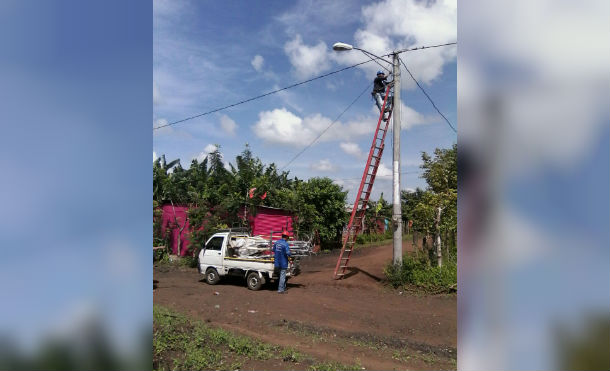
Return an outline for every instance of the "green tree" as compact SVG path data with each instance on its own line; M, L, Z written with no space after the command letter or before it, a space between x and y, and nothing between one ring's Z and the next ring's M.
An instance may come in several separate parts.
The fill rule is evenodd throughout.
M422 160L423 164L420 166L424 171L422 176L426 181L430 190L435 193L440 194L447 192L449 190L457 190L457 144L455 144L449 149L435 149L434 153L434 157L432 157L425 152L422 152Z
M457 230L457 143L449 149L435 149L433 157L422 151L422 163L421 167L424 171L422 175L428 185L428 189L423 193L415 196L420 198L413 210L413 217L417 224L417 228L427 234L434 233L434 244L436 249L437 265L442 266L443 259L442 252L442 241L441 236L448 234L454 235Z
M402 190L401 193L402 215L403 223L408 223L409 219L414 221L413 229L423 232L421 228L418 227L415 216L414 211L416 206L422 199L426 191L418 187L414 191L410 191Z
M179 164L180 160L178 159L172 161L168 163L166 161L165 155L163 155L153 162L153 199L155 200L160 204L167 200L167 191L166 189L170 181L168 171L173 167Z
M312 234L315 229L319 232L320 237L323 242L331 242L336 241L347 219L347 214L345 210L345 205L347 194L341 187L333 183L332 179L326 178L312 178L305 182L298 182L296 188L296 193L294 199L299 221L299 228Z

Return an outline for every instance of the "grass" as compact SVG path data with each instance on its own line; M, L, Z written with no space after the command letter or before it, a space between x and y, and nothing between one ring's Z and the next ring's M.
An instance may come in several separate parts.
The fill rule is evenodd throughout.
M351 366L347 366L340 363L334 362L325 362L321 363L317 363L311 366L310 366L308 370L315 371L333 371L337 370L354 371L359 370L357 371L362 371L362 365L356 364Z
M396 266L390 263L385 267L384 272L389 282L395 287L405 287L412 286L427 292L434 293L450 292L455 290L457 283L457 260L454 254L445 258L442 267L438 267L430 263L427 257L415 257L405 254L403 257L402 265Z
M355 245L355 249L360 249L362 248L375 247L393 244L393 238L392 233L387 232L383 234L362 234L358 235L357 240ZM403 241L408 241L412 239L412 235L410 234L403 233L402 238Z
M170 260L170 256L164 252L163 253L159 253L158 258L156 255L154 261L154 266L170 266L179 267L196 268L198 264L198 256L182 256L173 261Z
M399 361L408 363L412 359L418 359L428 364L431 364L439 361L438 357L432 354L428 354L420 352L408 352L403 350L401 351L396 351L392 353L392 358ZM451 359L451 363L455 364L455 360Z
M349 335L345 336L338 334L333 330L317 328L296 322L290 322L281 327L282 331L293 334L312 338L312 343L315 344L321 342L328 343L332 343L339 348L346 349L346 346L352 346L371 349L385 354L391 358L407 364L414 360L419 360L429 364L434 364L440 362L448 362L456 366L456 360L452 358L443 358L436 355L431 351L427 352L421 350L411 349L407 350L404 344L388 341L385 339L373 337L362 338L357 335ZM344 366L337 368L325 368L334 366L332 362L323 363L319 364L317 369L310 367L310 370L344 369L349 370L361 370L358 359L351 369Z
M264 361L271 360L283 362L286 369L294 369L295 365L302 364L300 369L305 369L305 364L309 364L309 370L351 370L360 369L359 365L347 365L331 362L318 362L311 357L298 352L293 348L270 345L248 337L237 335L225 330L211 327L200 321L190 319L181 314L154 304L153 309L153 370L181 369L196 370L235 370L241 368L250 361Z

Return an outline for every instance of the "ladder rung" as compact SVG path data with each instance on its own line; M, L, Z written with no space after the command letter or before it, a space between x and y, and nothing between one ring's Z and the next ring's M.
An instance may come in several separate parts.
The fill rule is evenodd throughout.
M346 265L345 266L341 266L338 268L342 269L340 268L345 268L348 266Z
M337 273L336 276L343 276L346 274L342 273Z
M349 252L353 250L350 249L345 249L344 252Z

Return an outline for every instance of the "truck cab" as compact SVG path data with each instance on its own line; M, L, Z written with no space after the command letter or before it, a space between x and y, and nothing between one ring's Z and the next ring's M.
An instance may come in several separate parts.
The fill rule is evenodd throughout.
M239 256L231 245L231 241L235 241L239 239L246 239L250 237L248 234L238 232L226 231L222 231L210 237L200 252L198 258L198 268L200 273L204 274L206 282L211 285L217 284L222 278L230 275L244 277L246 280L247 287L251 290L258 290L267 282L275 281L279 279L279 270L277 273L274 266L274 259L271 250L271 242L270 240L268 246L268 251L263 251L264 254L257 256ZM298 272L298 258L290 261L286 274L287 278L295 276Z

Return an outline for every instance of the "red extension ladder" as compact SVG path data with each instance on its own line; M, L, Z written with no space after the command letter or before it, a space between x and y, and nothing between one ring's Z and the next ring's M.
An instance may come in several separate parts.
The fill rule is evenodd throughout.
M342 249L334 271L334 279L339 279L345 277L346 271L357 236L362 230L365 213L366 209L383 152L384 146L384 142L393 110L393 106L392 102L388 102L388 98L393 85L389 85L386 89L383 105L378 121L374 137L364 171L362 179L360 184L347 228L347 232L343 242ZM390 108L386 120L383 119L386 106Z

